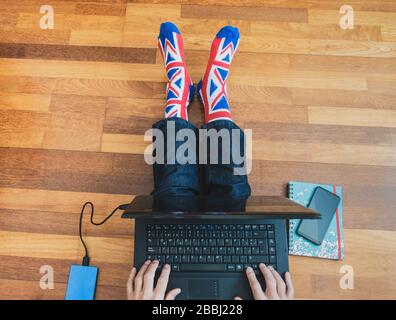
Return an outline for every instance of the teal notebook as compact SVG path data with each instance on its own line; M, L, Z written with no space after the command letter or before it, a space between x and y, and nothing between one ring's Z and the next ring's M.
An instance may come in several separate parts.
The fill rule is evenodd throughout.
M301 220L299 219L293 219L289 221L289 254L293 255L317 257L322 258L340 260L344 260L344 241L343 230L342 207L342 188L339 186L328 185L291 181L289 184L289 198L294 201L304 206L307 206L316 187L321 187L338 195L341 199L340 203L326 233L324 240L320 246L316 245L297 234L296 230Z

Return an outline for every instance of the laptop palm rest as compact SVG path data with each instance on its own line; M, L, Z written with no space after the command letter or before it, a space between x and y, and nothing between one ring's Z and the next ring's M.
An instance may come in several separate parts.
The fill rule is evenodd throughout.
M193 280L188 280L188 296L193 299L196 298L201 298L214 299L219 297L219 287L218 280L209 280L195 279Z

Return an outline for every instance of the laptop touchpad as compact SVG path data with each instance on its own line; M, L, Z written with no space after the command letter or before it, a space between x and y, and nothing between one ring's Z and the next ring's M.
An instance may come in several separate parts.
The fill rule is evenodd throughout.
M218 280L207 280L202 279L198 280L189 280L188 283L188 294L190 298L215 298L219 296L219 291Z

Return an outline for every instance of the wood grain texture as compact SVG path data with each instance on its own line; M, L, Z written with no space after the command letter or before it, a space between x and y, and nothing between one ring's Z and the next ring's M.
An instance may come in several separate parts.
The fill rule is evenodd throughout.
M149 194L153 189L152 168L144 162L143 153L149 142L143 140L146 130L163 117L166 77L161 56L157 48L159 24L166 21L174 21L183 33L186 59L194 84L200 80L205 69L212 40L222 25L234 25L240 29L241 42L231 68L228 84L229 100L234 121L242 127L253 130L253 165L249 180L254 194L285 195L288 181L295 180L337 184L343 187L346 260L341 262L290 256L290 265L298 299L394 299L396 295L395 259L396 223L396 2L389 0L348 0L355 11L354 29L342 30L339 26L341 0L91 0L51 0L55 15L55 27L52 31L39 29L41 0L0 1L0 299L64 299L70 264L79 262L84 252L77 233L80 207L86 200L95 203L95 221L101 220L117 205L130 202L136 194ZM121 220L119 212L103 226L94 227L85 216L83 224L92 260L101 270L97 299L124 299L126 282L133 259L134 222ZM355 272L355 290L343 290L339 288L340 266L350 264ZM41 290L38 284L42 265L51 265L55 272L55 290ZM203 121L202 104L195 98L189 108L189 119L199 127Z

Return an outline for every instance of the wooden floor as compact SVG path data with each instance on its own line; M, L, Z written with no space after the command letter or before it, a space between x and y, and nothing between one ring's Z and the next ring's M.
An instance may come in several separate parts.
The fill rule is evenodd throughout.
M142 134L163 114L166 78L156 41L160 23L169 20L178 24L184 36L187 60L194 82L199 80L204 71L212 38L221 26L231 24L240 28L241 44L232 66L229 81L229 95L234 120L243 127L253 129L253 168L250 179L254 194L285 195L288 180L298 180L340 184L344 189L345 261L339 262L297 257L289 258L298 298L329 299L396 298L396 0L350 0L346 2L355 9L355 28L343 31L338 25L340 7L346 1L332 0L146 0L49 1L55 12L55 30L39 29L39 8L43 0L0 1L0 299L63 299L70 263L80 262L83 251L77 235L79 211L85 200L94 202L100 219L118 204L131 201L132 195L149 193L153 187L151 169L141 156L145 146ZM87 218L84 224L93 264L100 267L98 299L124 299L125 285L133 257L133 222L121 221L118 214L102 227L90 227ZM42 290L39 286L41 265L52 265L55 273L55 290ZM344 263L354 268L354 290L341 290L339 269ZM202 122L202 107L194 100L190 109L190 119L197 124Z

